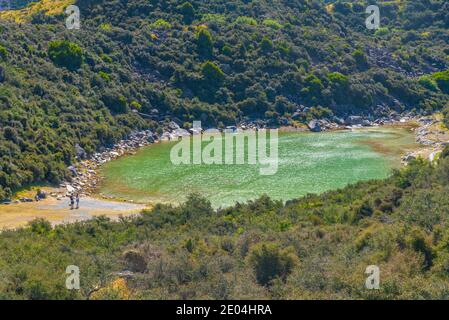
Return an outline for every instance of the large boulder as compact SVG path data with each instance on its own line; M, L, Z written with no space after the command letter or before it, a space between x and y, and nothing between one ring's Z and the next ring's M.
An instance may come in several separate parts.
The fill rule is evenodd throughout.
M349 125L362 125L363 121L363 118L360 116L349 116L345 121L346 124Z
M321 126L319 122L315 120L313 120L309 122L308 125L309 130L313 132L321 132L322 130Z
M75 152L77 159L82 160L80 159L85 159L87 158L87 154L84 149L80 146L78 145L80 144L76 144L75 147Z
M67 169L69 170L72 176L73 177L79 176L78 175L77 169L73 166L69 166Z
M174 130L176 130L180 128L180 127L176 122L172 121L168 124L169 129Z
M180 128L175 130L172 132L172 134L174 137L179 137L190 136L190 135L189 131L188 131L184 129Z

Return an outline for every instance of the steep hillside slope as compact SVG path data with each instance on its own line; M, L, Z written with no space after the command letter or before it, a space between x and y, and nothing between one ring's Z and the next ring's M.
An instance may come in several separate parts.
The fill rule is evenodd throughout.
M12 191L25 184L38 181L58 182L68 174L64 168L76 158L77 144L88 153L111 143L137 129L145 127L156 129L159 122L171 117L182 125L198 119L208 126L232 124L246 118L261 118L274 125L325 117L359 114L379 116L402 111L429 112L443 108L449 97L448 47L449 37L448 5L447 1L427 0L382 3L382 29L375 32L365 29L366 1L338 2L329 5L321 1L290 1L197 0L189 2L170 0L140 0L122 1L80 0L76 2L81 11L81 30L65 29L65 15L60 11L62 1L45 0L19 12L0 14L0 198L9 197ZM145 120L133 113L132 108L153 115L153 120Z

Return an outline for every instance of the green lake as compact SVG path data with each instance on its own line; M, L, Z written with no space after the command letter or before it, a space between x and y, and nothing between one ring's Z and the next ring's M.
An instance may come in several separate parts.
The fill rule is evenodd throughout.
M106 195L138 202L151 202L178 203L183 201L188 194L195 192L207 197L215 207L231 205L238 201L242 202L266 194L275 199L289 200L311 193L318 193L343 187L349 184L364 180L385 178L389 176L393 168L400 166L400 156L408 150L416 148L414 134L407 129L389 128L372 128L350 131L342 131L318 133L294 132L280 132L278 142L278 171L273 175L260 175L259 165L215 165L173 165L170 159L170 151L176 142L165 142L152 145L141 150L134 155L124 157L103 165L101 173L103 180L99 192Z

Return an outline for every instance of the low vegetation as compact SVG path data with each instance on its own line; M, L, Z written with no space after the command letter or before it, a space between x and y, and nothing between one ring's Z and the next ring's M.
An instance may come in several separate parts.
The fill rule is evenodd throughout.
M449 287L449 150L446 150L436 165L418 159L386 180L366 182L320 195L311 195L282 204L265 196L257 200L214 211L209 202L197 195L191 195L187 202L178 207L159 205L137 217L120 219L117 223L102 217L86 222L54 227L44 220L33 221L29 227L14 231L5 231L0 234L0 298L7 299L260 299L443 299L449 296ZM378 265L381 271L380 290L365 289L365 268L370 265ZM69 290L65 288L66 268L69 264L80 267L81 290Z

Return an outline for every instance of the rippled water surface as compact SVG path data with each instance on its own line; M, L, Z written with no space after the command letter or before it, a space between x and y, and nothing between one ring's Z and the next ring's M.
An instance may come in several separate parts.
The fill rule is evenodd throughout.
M400 156L404 152L415 147L413 134L405 129L369 129L349 132L303 133L279 133L279 167L276 174L268 176L260 175L259 165L173 165L170 159L170 151L174 143L163 143L150 146L140 151L136 155L124 157L107 164L102 169L103 181L100 192L107 195L142 202L163 202L180 203L189 193L196 192L208 198L215 207L229 205L237 202L256 198L264 194L276 199L288 200L302 196L308 193L318 193L343 187L348 184L364 180L385 178L391 173L391 169L400 165Z

